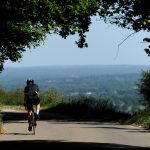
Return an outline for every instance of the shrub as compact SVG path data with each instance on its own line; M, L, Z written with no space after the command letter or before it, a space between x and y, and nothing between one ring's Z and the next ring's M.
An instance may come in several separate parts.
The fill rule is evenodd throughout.
M65 103L65 100L63 96L55 90L50 90L45 93L41 94L40 98L41 100L41 105L43 106L50 107L48 108L56 106L61 103Z
M143 110L139 110L137 113L136 112L130 120L128 120L128 123L133 124L140 125L146 128L150 128L150 109L148 108L147 108Z

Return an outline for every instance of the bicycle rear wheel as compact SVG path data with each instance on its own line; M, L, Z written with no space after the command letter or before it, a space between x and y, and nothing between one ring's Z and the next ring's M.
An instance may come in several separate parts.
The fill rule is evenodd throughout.
M35 135L36 122L35 118L34 111L32 111L32 124L33 134Z

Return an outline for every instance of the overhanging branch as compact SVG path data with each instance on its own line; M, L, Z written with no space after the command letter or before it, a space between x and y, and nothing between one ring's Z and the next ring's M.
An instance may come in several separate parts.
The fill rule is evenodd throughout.
M118 47L116 55L114 59L117 59L119 52L120 49L119 49L122 44L130 37L134 34L138 32L137 31L135 32L134 32L130 34L124 39L123 40L123 41L118 44Z

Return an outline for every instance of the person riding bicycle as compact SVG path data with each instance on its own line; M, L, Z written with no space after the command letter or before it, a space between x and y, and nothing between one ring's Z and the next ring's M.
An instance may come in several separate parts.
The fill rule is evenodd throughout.
M32 110L34 106L36 107L36 111L35 115L36 119L39 119L40 103L39 92L39 88L37 84L35 84L33 79L27 79L26 84L26 86L24 88L24 103L25 109L29 112L27 113L28 115L28 121L32 120L31 119ZM30 131L32 130L32 126L29 124L28 130Z

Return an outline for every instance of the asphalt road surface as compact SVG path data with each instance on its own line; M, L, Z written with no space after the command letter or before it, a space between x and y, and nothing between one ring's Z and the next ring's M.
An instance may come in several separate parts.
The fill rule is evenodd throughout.
M41 117L39 121L37 121L36 134L34 135L27 130L28 126L25 112L19 112L4 110L6 111L2 111L4 123L4 126L7 132L0 135L0 150L4 150L8 149L14 150L31 149L32 146L36 150L45 148L50 149L62 149L71 150L75 149L96 150L102 149L109 150L138 150L150 150L150 131L145 129L130 125L121 125L116 122L107 122L85 121L79 121L67 120L63 118L55 117L54 115L50 114L41 113Z

